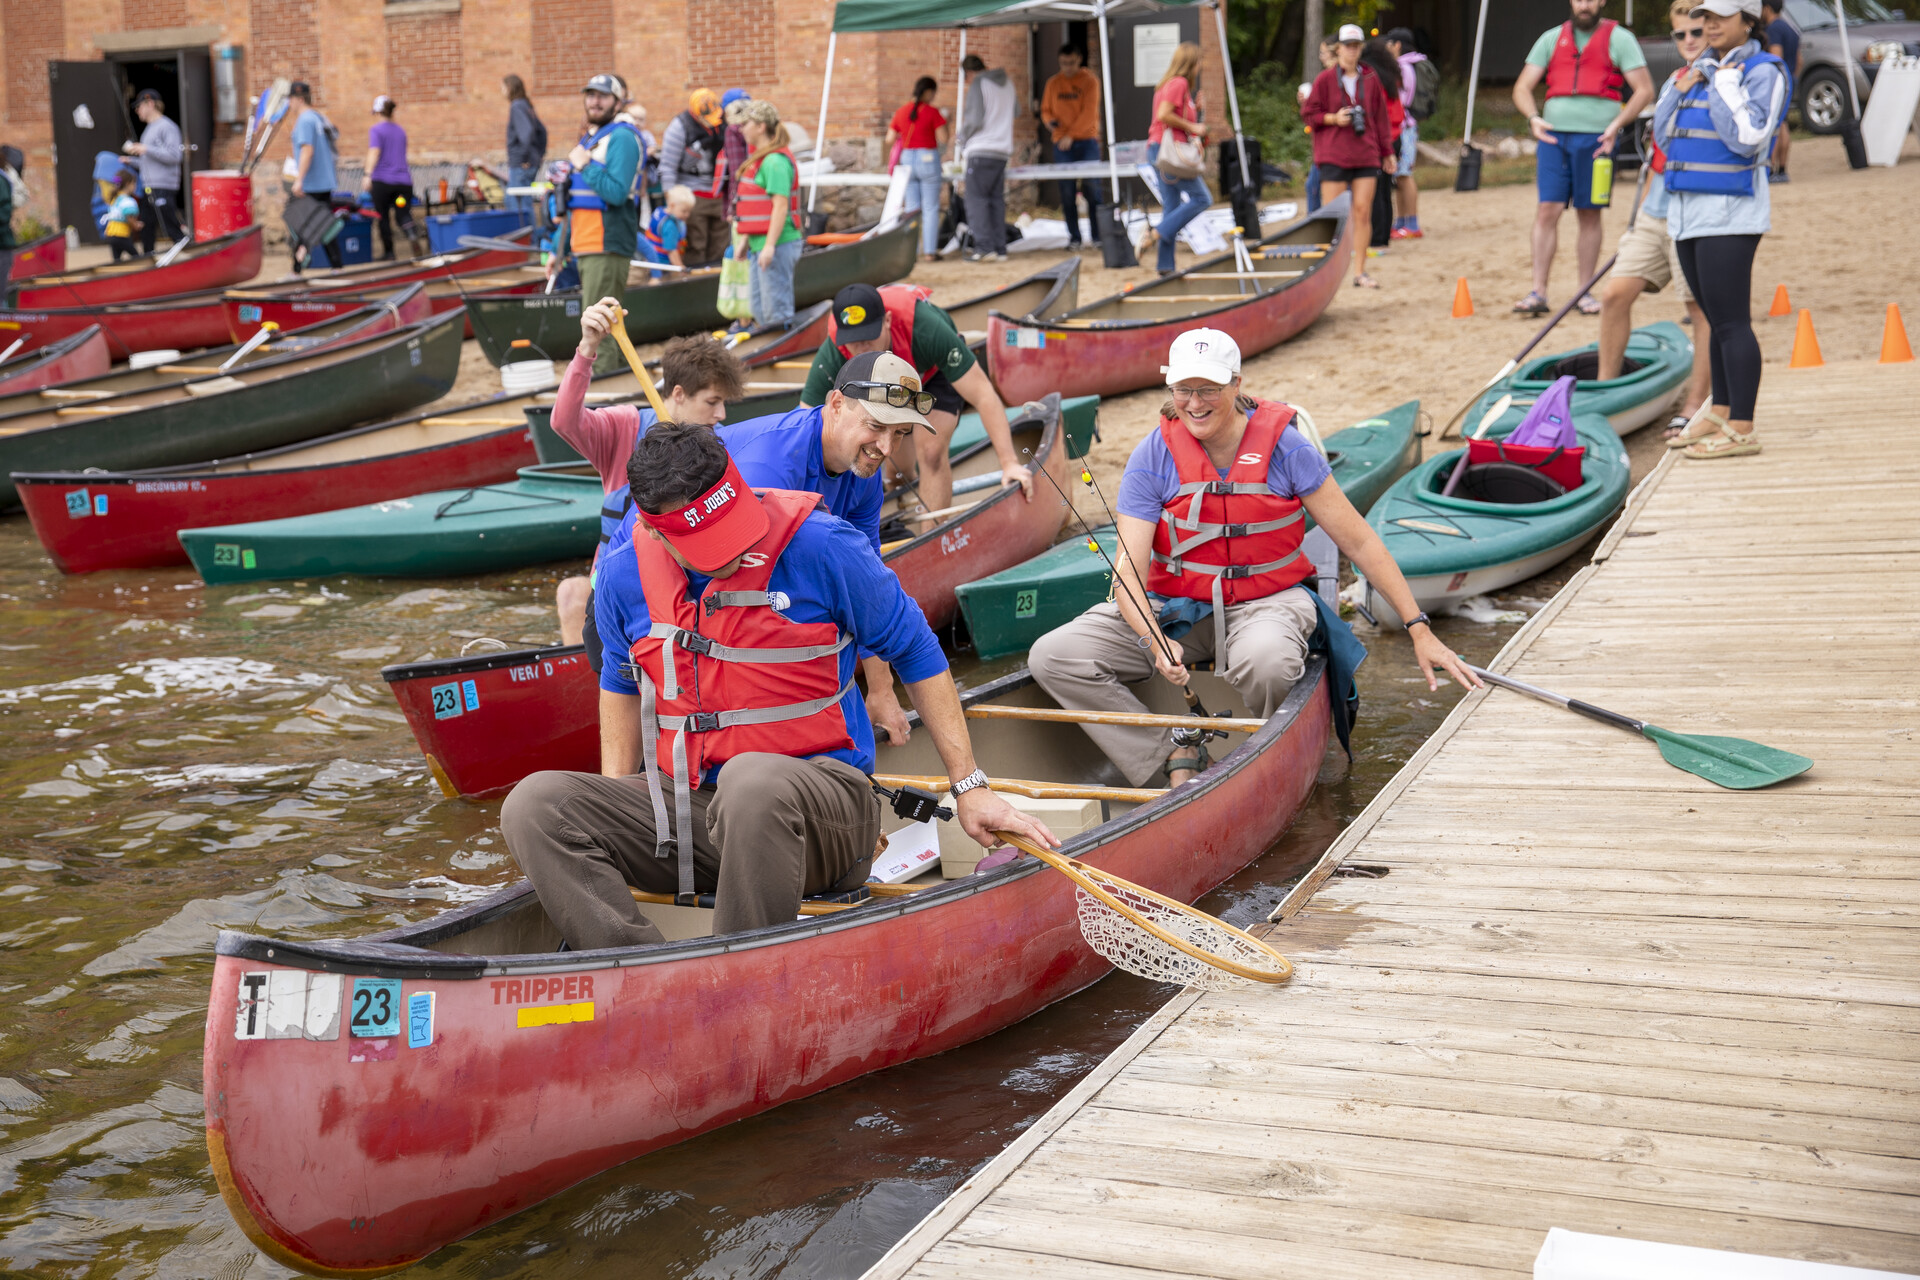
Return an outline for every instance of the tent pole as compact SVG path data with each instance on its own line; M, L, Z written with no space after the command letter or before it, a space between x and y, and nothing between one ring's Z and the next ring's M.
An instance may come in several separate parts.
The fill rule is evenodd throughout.
M1227 26L1225 12L1225 0L1213 0L1219 42L1225 74L1242 182L1244 187L1253 188L1242 132L1236 89L1227 42Z
M966 73L964 65L966 60L969 28L963 24L960 28L959 61L959 69L957 83L956 110L954 116L953 145L953 160L957 162L961 159L961 133L960 126L964 120L965 100L967 88Z
M834 68L837 32L830 30L826 65L816 133L814 139L814 160L812 177L809 187L807 210L810 216L814 211L821 170L825 155L824 132Z
M1846 79L1854 121L1858 122L1861 115L1854 75L1854 64L1851 52L1850 41L1846 28L1846 17L1842 0L1833 0L1833 6L1837 20L1844 62L1846 66ZM1764 35L1762 41L1764 50Z
M1113 94L1108 27L1106 15L1106 0L1096 0L1095 7L1101 46L1103 100L1109 157L1109 172L1112 204L1117 208L1120 198L1117 164L1113 150L1117 143L1113 110Z
M1463 145L1470 145L1475 97L1478 81L1488 8L1488 0L1481 0L1470 73L1463 140Z

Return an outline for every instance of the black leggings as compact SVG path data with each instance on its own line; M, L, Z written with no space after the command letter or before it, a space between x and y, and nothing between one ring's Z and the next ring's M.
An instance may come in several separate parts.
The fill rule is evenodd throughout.
M401 230L412 240L420 234L414 215L415 197L411 186L374 180L371 184L371 195L376 215L383 256L389 258L394 256L394 224L398 223ZM396 204L403 197L406 202L403 207Z
M1676 251L1686 282L1708 319L1713 403L1728 405L1730 421L1752 421L1762 372L1762 353L1751 323L1750 309L1752 264L1761 238L1759 234L1700 237L1675 241Z

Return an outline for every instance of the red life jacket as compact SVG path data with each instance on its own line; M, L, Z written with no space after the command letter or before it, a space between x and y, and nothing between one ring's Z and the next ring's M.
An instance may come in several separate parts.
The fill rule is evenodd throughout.
M1306 522L1301 501L1276 495L1268 485L1269 467L1294 409L1279 402L1260 401L1251 416L1235 462L1223 480L1202 445L1176 420L1162 418L1159 428L1182 481L1173 499L1165 504L1154 537L1147 589L1158 595L1211 601L1215 607L1217 650L1224 649L1225 605L1267 597L1312 578L1314 565L1300 550Z
M1666 154L1659 144L1653 140L1649 131L1648 140L1652 153L1649 165L1652 172L1656 174L1664 173L1666 165Z
M769 235L774 197L754 180L765 160L772 155L783 155L793 167L797 185L797 164L790 149L781 148L746 162L741 168L735 208L735 217L738 229L742 234L764 236ZM801 226L800 213L794 191L788 194L788 217L795 230Z
M1612 19L1601 19L1583 50L1577 48L1571 20L1562 26L1546 71L1546 99L1571 95L1610 97L1618 99L1626 83L1624 75L1614 63L1610 50L1611 35L1618 24Z
M913 350L913 322L918 303L923 300L931 301L931 292L924 287L905 284L890 284L878 289L887 313L891 352L918 369ZM837 343L837 320L830 313L828 341L834 342L843 359L852 359L852 353L844 346ZM939 369L936 363L920 370L923 388Z
M710 581L698 602L688 600L686 573L660 542L638 530L632 542L651 621L649 632L633 643L626 672L641 688L643 759L656 816L657 857L677 845L680 851L680 893L693 894L691 788L698 786L707 768L748 752L769 752L799 758L854 746L839 702L853 682L840 683L838 655L852 640L833 623L793 623L778 614L766 591L775 565L810 513L825 504L817 493L768 489L759 495L770 519L768 532L749 550L735 575ZM671 776L676 813L670 826L657 773L664 762Z

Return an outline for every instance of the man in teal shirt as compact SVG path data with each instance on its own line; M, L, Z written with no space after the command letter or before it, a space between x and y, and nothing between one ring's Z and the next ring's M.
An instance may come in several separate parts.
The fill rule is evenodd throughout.
M626 95L626 85L615 76L605 73L593 76L582 89L583 110L591 129L567 154L572 171L568 193L568 216L547 271L550 278L561 270L570 251L577 259L583 299L624 301L630 262L636 254L638 241L638 211L633 199L634 178L643 160L640 136L628 122L615 118ZM604 345L594 367L597 374L620 368L623 359L616 345Z
M1653 99L1653 87L1639 43L1626 27L1600 17L1605 0L1570 0L1571 20L1542 34L1533 46L1513 90L1513 103L1528 120L1538 147L1536 158L1537 211L1532 233L1532 291L1512 308L1517 314L1536 315L1551 310L1547 297L1550 272L1557 250L1559 217L1570 203L1575 210L1578 228L1577 259L1582 283L1593 278L1602 238L1601 209L1607 201L1594 202L1592 186L1593 159L1611 155L1618 135ZM1600 303L1584 293L1577 304L1584 314L1599 314ZM1544 113L1536 104L1533 90L1546 82ZM1621 102L1623 88L1632 92Z

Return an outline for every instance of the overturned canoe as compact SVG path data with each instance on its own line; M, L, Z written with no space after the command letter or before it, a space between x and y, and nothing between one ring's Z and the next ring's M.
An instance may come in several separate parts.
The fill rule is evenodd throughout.
M259 273L263 258L263 228L255 225L209 240L190 243L163 266L157 258L147 257L34 277L14 285L15 307L24 310L158 299L167 296L222 288L246 282Z
M713 938L710 909L646 907L671 941L639 947L555 954L561 939L525 881L445 915L361 939L313 940L223 932L217 941L204 1040L205 1121L212 1169L229 1209L253 1243L277 1262L320 1275L372 1275L405 1266L615 1165L882 1068L948 1050L999 1030L1100 979L1110 968L1081 937L1073 883L1025 857L951 880L921 879L898 896L806 905L802 918L749 933ZM1086 827L1066 839L1062 852L1183 902L1197 899L1270 848L1310 794L1329 739L1328 680L1317 655L1274 716L1195 780L1166 792L1131 791L1082 806ZM973 719L974 752L988 773L1076 785L1105 783L1111 768L1076 725ZM927 734L918 732L907 747L879 751L882 773L945 775ZM1025 671L964 694L965 703L1048 704ZM1242 705L1226 685L1200 673L1195 684L1211 708ZM457 679L443 696L461 724L470 697ZM1151 682L1159 711L1178 710L1178 695L1164 682Z
M1085 536L1070 537L1019 565L957 587L956 596L977 656L989 660L1028 649L1039 637L1109 598L1111 579L1109 560L1117 554L1117 539L1112 524L1094 530L1100 552L1088 546ZM1325 440L1332 475L1357 510L1364 514L1398 477L1404 475L1419 457L1419 401L1412 401L1330 435Z
M1352 233L1346 195L1302 219L1275 231L1249 247L1254 270L1243 270L1232 252L1214 256L1176 273L1040 322L998 313L990 317L987 340L988 369L1002 396L1013 402L1049 393L1111 395L1160 384L1170 342L1181 332L1204 325L1229 331L1249 359L1290 338L1317 319L1340 288Z
M454 314L426 324L359 340L337 348L281 357L237 374L198 375L184 382L116 397L103 403L73 405L16 415L0 423L0 510L20 504L10 473L84 468L128 469L171 465L240 454L304 440L359 422L411 409L446 394L457 376L460 350L460 316Z
M43 389L103 375L112 366L109 345L100 327L93 325L56 342L0 362L0 406L4 406L7 397L36 395ZM0 327L0 344L11 345L13 339Z
M1463 420L1471 431L1502 394L1514 396L1512 408L1489 432L1497 437L1517 425L1525 410L1561 376L1576 377L1571 403L1574 413L1604 416L1618 435L1625 436L1667 415L1690 378L1694 348L1691 340L1677 324L1663 321L1634 329L1628 340L1621 376L1605 381L1598 380L1598 349L1595 343L1528 361L1506 379L1486 390Z
M467 302L473 332L490 362L497 366L515 358L512 343L522 340L550 358L565 358L578 343L581 294L576 292L525 296L480 293ZM919 218L913 213L895 227L866 239L807 249L801 255L794 276L794 303L803 308L832 298L845 285L861 282L881 285L909 275L917 254ZM718 268L667 276L657 283L630 287L626 296L628 334L636 345L727 326L728 321L718 312Z
M1620 509L1628 492L1630 468L1625 449L1605 418L1589 414L1575 414L1575 428L1584 452L1580 485L1548 500L1524 503L1493 503L1442 492L1462 452L1455 450L1426 459L1390 488L1367 515L1407 580L1421 610L1433 613L1452 612L1466 598L1498 591L1547 570L1574 553ZM1368 608L1383 625L1397 624L1397 615L1377 593L1368 590ZM1513 417L1504 429L1496 424L1487 437L1498 440L1519 421Z

